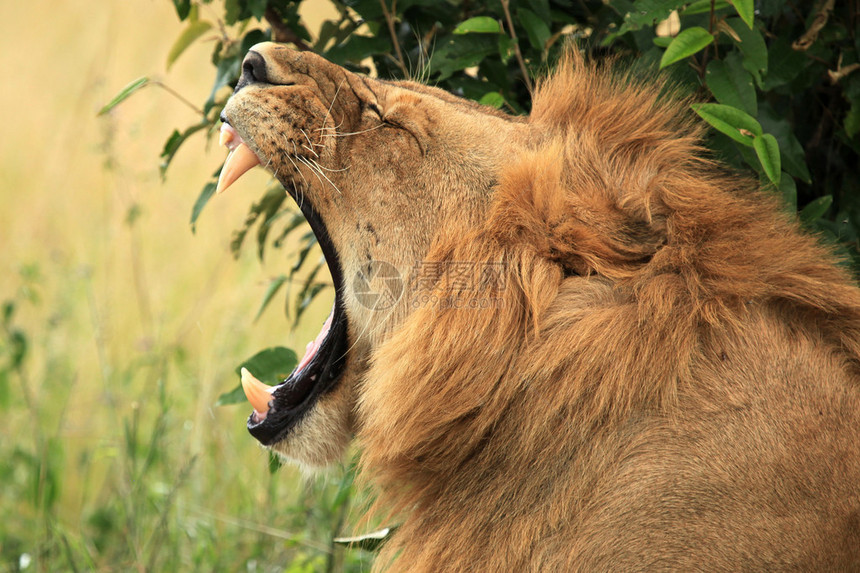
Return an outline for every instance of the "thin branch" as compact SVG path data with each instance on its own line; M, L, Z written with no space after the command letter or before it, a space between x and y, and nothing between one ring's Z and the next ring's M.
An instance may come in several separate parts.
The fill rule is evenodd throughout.
M406 67L399 41L397 37L394 25L394 14L396 14L396 0L393 0L390 12L387 6L385 0L380 0L380 4L383 12L396 54L396 62L402 73L404 78L408 78L409 76L408 68Z
M273 35L273 41L280 43L293 43L300 51L309 51L313 48L306 43L290 28L286 25L281 17L273 7L266 7L264 14L265 18L269 23L272 29Z
M167 85L157 80L150 80L149 84L163 89L200 115L205 118L206 116L202 109L198 108L197 106Z
M807 51L817 39L820 31L824 28L827 23L830 13L834 10L835 0L827 0L815 16L812 23L807 31L797 40L792 44L792 48L797 51Z
M719 59L717 48L717 42L715 41L707 46L702 55L702 60L699 72L700 79L704 85L705 81L705 76L710 52L712 48L714 52L714 60ZM710 6L709 31L712 36L714 35L716 21L715 6L716 0L711 0Z
M514 42L514 46L515 54L528 89L530 93L533 93L533 85L523 58L519 45L509 8L509 0L500 0L504 11L511 38Z
M836 84L843 78L860 69L860 63L854 63L843 67L842 64L843 56L840 54L838 61L836 70L828 70L828 75L832 84Z

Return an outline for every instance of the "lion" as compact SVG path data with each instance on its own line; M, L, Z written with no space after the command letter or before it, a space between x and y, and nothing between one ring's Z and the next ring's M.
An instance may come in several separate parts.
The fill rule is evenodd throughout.
M242 76L223 112L222 142L230 148L219 191L257 164L271 171L304 212L327 260L336 292L333 312L289 379L270 388L243 371L243 384L253 408L247 428L264 446L311 469L340 460L353 438L361 448L361 474L377 494L375 509L402 521L375 561L375 569L395 571L860 571L860 292L840 261L784 211L773 193L719 165L702 147L704 128L689 113L689 102L658 81L640 81L607 65L588 62L572 47L536 89L529 117L515 117L416 82L378 80L354 74L313 54L265 42L253 47L244 60Z

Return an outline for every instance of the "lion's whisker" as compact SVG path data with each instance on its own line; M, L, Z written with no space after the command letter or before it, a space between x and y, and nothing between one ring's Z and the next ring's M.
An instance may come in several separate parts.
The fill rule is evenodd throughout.
M285 154L286 157L294 167L296 171L302 179L305 185L299 189L299 199L297 202L301 209L303 202L304 188L308 186L308 182L302 173L298 165L292 159L289 154Z
M325 186L320 176L321 173L316 169L309 162L306 158L302 156L298 156L299 161L306 165L312 172L319 181L321 186Z
M333 106L339 94L341 88L345 80L344 78L338 86L333 97L331 102L323 119L321 124L325 125L327 121L330 116ZM343 121L343 117L341 121Z
M322 176L333 188L339 195L342 195L341 191L338 188L322 170L320 165L316 162L300 155L298 158L315 172Z
M385 124L380 124L373 127L363 130L354 132L342 133L338 133L326 135L324 136L331 137L341 137L352 136L361 134L369 132L380 128L385 126Z
M306 131L304 129L300 129L300 131L304 136L308 142L308 144L312 147L303 146L316 156L318 159L319 157L318 153L313 149L314 145Z
M323 170L336 173L348 171L349 170L351 166L347 166L343 168L339 169L335 169L326 167L319 163L320 162L315 161L316 166Z
M337 131L343 124L344 120L343 118L338 125L334 126L328 126L324 125L316 129L316 131L330 131L334 133L323 134L324 137L331 137L337 135Z

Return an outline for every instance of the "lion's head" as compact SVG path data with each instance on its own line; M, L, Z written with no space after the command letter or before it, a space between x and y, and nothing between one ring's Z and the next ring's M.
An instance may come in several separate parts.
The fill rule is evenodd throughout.
M242 381L253 407L248 429L265 446L313 468L338 459L354 434L362 444L362 467L378 487L380 502L405 520L386 552L402 570L584 571L699 567L701 558L721 570L761 570L790 564L801 569L860 566L860 395L860 294L829 253L798 228L772 197L708 159L700 148L702 130L690 117L687 104L653 82L648 85L584 62L572 49L537 90L530 117L513 117L416 83L379 81L356 75L313 55L266 42L251 48L234 95L224 109L222 140L233 150L222 171L221 189L258 163L272 172L304 212L323 249L337 292L331 316L293 375L271 390L246 373ZM839 458L839 471L817 471L815 466Z
M226 126L222 140L233 149L220 177L222 190L249 168L261 163L276 176L306 215L328 262L337 295L331 317L289 381L275 389L265 418L260 411L249 422L250 432L264 444L308 466L321 466L339 457L353 431L356 385L362 380L374 349L409 311L413 299L403 291L406 279L418 261L423 261L434 238L441 233L462 234L469 232L485 211L500 170L526 134L521 120L417 83L379 81L356 75L311 53L299 52L268 42L253 47L244 61L242 77L222 116ZM356 292L356 282L368 288L368 293Z

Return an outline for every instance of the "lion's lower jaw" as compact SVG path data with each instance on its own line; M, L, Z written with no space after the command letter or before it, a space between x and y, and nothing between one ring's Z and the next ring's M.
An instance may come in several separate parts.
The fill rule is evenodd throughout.
M344 380L330 393L322 397L304 417L299 421L286 438L272 445L270 449L283 458L299 466L304 473L311 474L317 473L334 463L341 461L352 437L353 401L352 384Z

